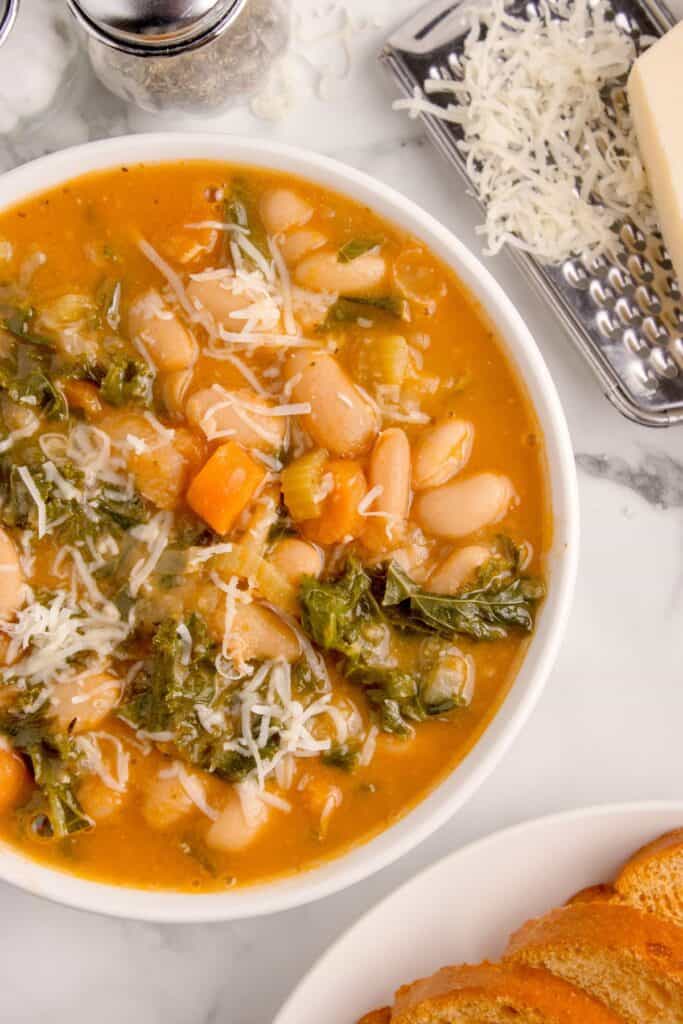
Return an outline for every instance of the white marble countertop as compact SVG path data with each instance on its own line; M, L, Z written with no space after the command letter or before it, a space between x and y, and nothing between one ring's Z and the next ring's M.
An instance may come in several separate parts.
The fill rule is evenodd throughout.
M325 901L272 918L214 926L158 926L115 921L64 909L0 885L2 1008L0 1018L8 1024L85 1024L93 1019L106 1024L268 1024L285 996L322 950L364 910L417 871L467 841L514 822L568 808L602 802L681 797L683 689L683 428L655 431L626 422L603 398L592 376L507 256L489 262L491 269L525 317L544 354L559 389L572 432L579 473L582 520L581 565L574 609L560 656L535 714L497 770L460 813L421 847L375 877ZM3 170L43 152L101 136L174 127L262 135L308 146L353 164L398 188L439 218L477 252L476 211L447 167L422 138L420 128L389 109L393 90L373 58L389 28L416 8L415 0L372 0L372 21L360 17L370 6L366 0L348 0L354 23L346 33L352 65L346 78L343 39L317 39L341 14L297 0L303 33L322 75L299 57L292 60L298 76L292 111L278 123L259 120L243 109L212 120L170 122L127 109L92 81L83 65L48 115L17 125L17 111L39 110L63 73L60 36L49 27L61 5L54 0L25 0L45 37L34 48L43 70L33 75L26 49L0 51L0 165Z

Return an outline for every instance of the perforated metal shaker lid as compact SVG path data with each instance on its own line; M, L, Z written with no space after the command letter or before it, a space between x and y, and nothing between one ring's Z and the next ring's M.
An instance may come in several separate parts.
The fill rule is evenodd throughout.
M248 0L68 0L69 6L79 23L91 34L107 45L126 52L143 56L179 53L202 45L224 32L235 19Z

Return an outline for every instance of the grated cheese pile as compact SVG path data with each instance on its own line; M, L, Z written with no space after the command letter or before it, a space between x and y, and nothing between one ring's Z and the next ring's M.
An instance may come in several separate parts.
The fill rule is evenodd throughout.
M77 602L62 590L44 603L34 600L26 604L11 621L0 621L0 627L10 640L6 656L7 664L3 671L3 683L17 682L21 687L40 685L49 687L55 682L67 681L82 676L85 662L93 672L105 667L107 659L128 634L129 628L112 605L96 608L84 600Z
M465 44L461 79L454 81L427 80L424 87L427 94L452 94L453 100L442 105L420 96L394 102L395 109L407 109L414 118L424 112L461 126L464 137L459 145L466 157L468 174L486 209L486 222L478 230L487 237L486 254L495 254L507 243L552 265L577 254L588 258L615 251L619 244L613 225L628 218L646 233L657 224L630 116L623 100L608 108L603 97L623 82L636 56L634 42L609 16L607 4L579 0L552 5L561 17L551 16L549 5L541 1L538 12L527 19L509 15L502 0L497 0L488 12L477 10Z

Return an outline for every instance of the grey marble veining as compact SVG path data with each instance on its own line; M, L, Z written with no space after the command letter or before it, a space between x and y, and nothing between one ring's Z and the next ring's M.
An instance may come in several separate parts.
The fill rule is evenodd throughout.
M637 462L633 463L619 456L579 453L575 456L578 469L589 475L615 483L636 493L651 505L662 510L683 507L683 463L667 454L651 451L643 454Z
M537 710L502 763L463 810L418 849L378 875L318 904L264 919L215 926L157 926L116 921L74 912L0 885L2 1024L187 1024L269 1024L288 991L329 943L359 914L413 874L461 844L507 824L570 807L606 801L681 797L680 724L683 719L683 428L652 432L624 420L612 409L551 315L531 292L510 260L503 256L487 263L528 323L543 352L565 406L577 453L582 511L581 567L574 609L558 662ZM419 126L390 111L391 87L373 59L388 28L415 8L415 0L373 0L373 18L387 27L366 25L348 34L352 65L349 77L333 82L330 99L323 101L316 94L317 71L299 84L296 102L285 120L267 123L240 107L217 119L157 118L127 108L95 82L82 51L57 76L46 113L15 124L0 140L0 171L54 149L100 137L173 128L264 136L307 146L349 162L404 192L449 226L476 253L482 248L475 231L480 215L442 160L424 143ZM316 38L332 16L311 0L296 0L304 37ZM12 57L11 69L0 50L0 75L37 76L28 52ZM62 17L64 5L55 0L23 0L35 7L37 20ZM329 53L329 39L319 53L311 42L313 64L337 67L342 57ZM367 22L367 2L348 0L347 7L358 23ZM16 117L0 87L0 122ZM49 92L45 77L35 77L34 100L39 86Z

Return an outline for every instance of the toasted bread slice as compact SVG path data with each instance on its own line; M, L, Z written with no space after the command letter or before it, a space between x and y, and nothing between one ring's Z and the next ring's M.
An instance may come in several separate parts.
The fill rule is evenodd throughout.
M578 903L588 903L598 901L609 901L615 898L616 894L613 886L606 883L601 883L581 889L567 900L567 905Z
M513 964L504 965L485 963L475 966L464 965L444 968L431 977L400 988L390 1018L391 1024L509 1024L513 1019L516 1024L623 1024L622 1019L582 992L546 971Z
M614 884L619 897L626 903L668 919L683 928L683 827L664 835L640 849L622 868Z
M527 923L511 937L506 957L509 961L544 967L600 1000L631 1024L680 1024L683 1020L683 930L670 922L625 905L598 901L571 904Z

